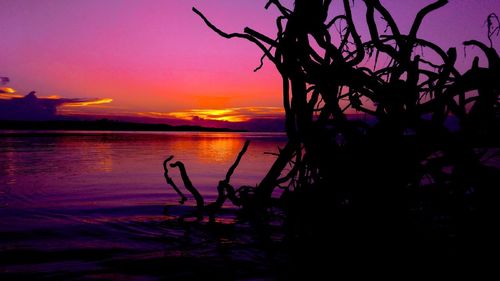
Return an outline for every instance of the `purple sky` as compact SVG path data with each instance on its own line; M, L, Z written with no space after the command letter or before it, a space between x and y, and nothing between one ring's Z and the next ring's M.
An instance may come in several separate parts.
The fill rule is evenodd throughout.
M207 28L191 10L194 5L226 32L241 31L246 25L271 36L275 34L274 19L278 13L273 9L263 10L266 0L212 0L208 1L174 0L0 0L0 32L2 39L0 50L0 76L8 76L12 81L7 85L23 95L35 89L40 97L55 95L66 98L92 99L112 99L111 103L99 103L88 106L65 108L62 112L96 114L176 116L170 113L185 113L194 110L233 109L236 115L256 109L257 115L248 117L268 116L281 107L281 83L275 70L269 63L258 73L251 71L257 66L260 55L259 50L246 41L222 39ZM420 36L435 42L445 48L456 46L459 52L459 65L469 65L476 51L467 49L468 58L464 58L461 41L475 39L486 42L486 28L483 23L490 12L500 13L500 0L451 0L448 5L430 15L423 23ZM416 0L383 1L405 33L418 9L433 1ZM354 8L354 16L363 37L367 37L364 27L364 6L361 0L356 0ZM498 49L500 39L493 41ZM282 1L289 4L293 1Z

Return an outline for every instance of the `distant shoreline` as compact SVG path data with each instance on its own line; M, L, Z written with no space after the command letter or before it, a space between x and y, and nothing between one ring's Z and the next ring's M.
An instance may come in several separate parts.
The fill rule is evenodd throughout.
M186 125L178 126L174 126L166 124L152 124L128 122L117 121L105 119L93 121L64 120L42 121L0 121L0 130L15 130L38 131L53 131L57 130L72 131L135 131L168 132L246 132L243 130L234 130L226 128L219 128L196 126L190 126Z

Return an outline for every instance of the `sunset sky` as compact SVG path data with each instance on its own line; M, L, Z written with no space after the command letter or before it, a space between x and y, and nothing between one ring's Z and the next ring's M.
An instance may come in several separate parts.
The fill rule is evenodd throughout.
M12 96L23 96L34 90L38 97L65 98L68 102L58 107L59 114L76 114L185 119L197 118L240 122L255 118L271 118L281 116L281 82L273 66L268 62L258 73L252 71L259 63L261 52L250 43L239 39L228 40L221 38L209 29L190 9L195 6L220 28L228 32L241 32L246 25L275 38L275 9L263 10L267 0L208 0L204 1L180 0L0 0L0 76L10 77L10 82L0 87L8 87L16 91L3 89L2 100ZM476 50L468 50L465 58L461 42L473 38L487 43L485 20L488 14L495 12L500 15L500 0L451 0L448 5L429 16L422 26L420 36L435 42L445 48L456 46L459 52L458 66L470 64ZM418 9L433 1L415 0L392 1L382 1L406 31ZM354 15L358 22L364 22L364 4L358 0L354 7ZM363 37L368 36L360 24L360 31ZM498 49L500 40L496 38L494 44ZM284 1L289 7L292 1Z

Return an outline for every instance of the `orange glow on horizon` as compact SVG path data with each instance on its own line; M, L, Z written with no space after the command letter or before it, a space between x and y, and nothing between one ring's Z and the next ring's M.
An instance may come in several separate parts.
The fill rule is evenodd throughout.
M57 95L50 95L52 96L43 97L41 98L48 99L55 99L53 100L61 99L61 97Z
M22 98L23 96L18 94L12 93L0 93L0 99L7 99L18 98Z
M247 116L237 114L235 110L231 109L193 109L191 110L175 112L172 112L168 114L171 117L179 119L187 120L191 120L194 118L198 118L208 120L222 121L235 122L241 122L248 121L250 118Z
M216 121L237 122L244 122L254 118L271 119L282 117L284 114L284 109L277 107L235 107L237 108L215 109L193 109L166 113L156 112L150 112L140 113L138 115L156 118L174 118L184 120L192 120L196 119Z
M7 93L7 94L11 94L16 93L16 90L12 88L6 87L2 87L1 89L0 87L0 92Z

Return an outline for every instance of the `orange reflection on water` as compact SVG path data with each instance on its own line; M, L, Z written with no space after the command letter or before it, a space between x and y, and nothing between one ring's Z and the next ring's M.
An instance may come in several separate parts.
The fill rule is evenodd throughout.
M244 142L242 138L236 138L224 136L220 137L205 138L201 139L199 143L199 148L197 151L197 155L200 160L200 162L204 162L208 163L213 161L220 162L229 162L233 160L244 145Z
M16 173L18 169L18 168L14 160L15 154L15 153L11 151L6 151L8 152L2 153L5 156L3 160L4 161L0 161L0 167L3 171L0 171L0 176L5 176L6 182L5 180L5 184L9 185L13 185L16 184L16 180L17 176ZM0 192L2 192L1 190L0 188Z
M230 162L234 160L244 144L244 138L240 135L236 134L218 133L200 133L199 135L193 136L192 134L185 137L177 139L171 143L170 150L178 153L184 151L189 151L195 154L197 162L205 164L209 164L215 162Z
M99 141L90 141L76 140L72 138L60 138L58 142L61 149L59 153L65 152L68 150L72 150L72 163L79 168L88 172L104 172L108 173L113 171L113 162L112 143L103 138Z

